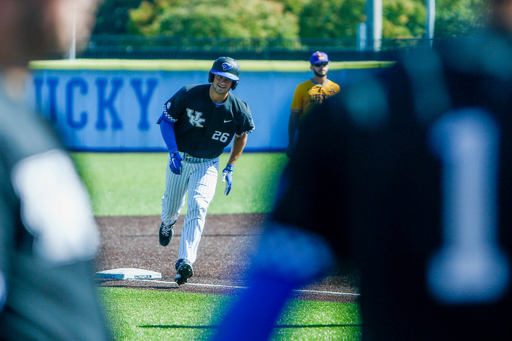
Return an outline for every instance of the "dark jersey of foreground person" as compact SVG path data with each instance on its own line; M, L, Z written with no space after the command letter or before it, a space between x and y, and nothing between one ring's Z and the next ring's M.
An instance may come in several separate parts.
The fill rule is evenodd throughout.
M99 233L93 217L85 188L80 181L71 161L46 121L22 105L9 99L0 85L0 340L45 340L52 341L83 340L98 341L111 339L109 327L101 305L98 290L94 282L95 260L99 246Z
M284 174L281 193L266 231L267 235L278 229L291 228L306 235L312 232L324 237L337 260L354 264L360 275L360 300L363 340L512 340L512 172L512 42L507 38L488 32L474 38L452 42L436 51L423 51L405 58L393 68L383 71L380 75L346 87L311 114L300 132L296 151ZM292 272L282 276L270 265L293 261L282 254L280 258L253 265L251 288L242 295L220 325L217 339L233 340L242 335L249 335L249 340L263 340L269 337L275 320L262 317L267 310L280 312L267 297L273 298L282 307L292 290L308 282L295 279L301 272ZM313 258L303 264L304 269L319 266L323 259ZM262 243L259 254L273 252Z

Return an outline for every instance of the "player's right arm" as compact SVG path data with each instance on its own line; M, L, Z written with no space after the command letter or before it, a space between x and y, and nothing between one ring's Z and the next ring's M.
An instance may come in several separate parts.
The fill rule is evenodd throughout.
M162 114L158 122L160 126L161 134L168 149L171 154L178 151L174 128L175 123L179 121L170 114L172 114L171 109L173 100L175 97L174 95L169 101L164 104L164 109Z
M161 133L165 143L167 146L170 155L169 162L169 166L171 170L174 174L181 175L181 164L182 158L179 153L175 135L174 126L174 122L170 122L163 119L160 125Z
M186 90L183 88L164 104L163 112L157 123L160 125L161 134L170 154L169 165L172 172L176 174L181 174L181 157L179 154L174 127L176 122L177 122L182 105L182 98L181 94Z
M169 153L178 152L178 150L174 129L174 122L169 122L165 120L161 120L163 121L160 124L160 128L162 136L167 147L169 151Z

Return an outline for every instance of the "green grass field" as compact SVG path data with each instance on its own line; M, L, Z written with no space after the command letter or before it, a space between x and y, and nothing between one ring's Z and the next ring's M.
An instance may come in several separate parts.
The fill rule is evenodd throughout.
M222 310L228 307L232 298L227 296L185 293L177 292L151 291L117 288L102 288L101 292L104 298L105 307L113 328L115 340L206 340L213 334L218 319L222 314ZM360 318L357 304L342 304L338 303L292 300L281 317L277 322L272 340L360 340Z
M165 175L168 153L74 153L72 156L90 193L95 216L125 216L160 215L161 201L164 191ZM237 162L234 174L234 180L232 190L228 196L223 194L225 186L219 178L216 193L208 211L209 214L227 214L268 212L272 209L277 182L287 159L283 153L244 153ZM227 162L229 154L223 153L220 159L220 172ZM186 214L186 206L181 213Z
M103 299L107 316L116 340L207 340L213 331L217 320L232 298L225 296L163 291L138 290L122 288L98 288ZM167 166L167 153L73 153L72 157L84 182L90 193L95 216L160 215L160 199L164 190L165 170ZM235 168L233 189L228 197L223 194L224 186L219 180L216 195L209 209L209 214L268 212L272 209L277 183L287 159L283 153L243 153ZM360 319L357 304L349 304L292 300L275 328L274 340L360 340ZM222 154L220 162L222 168L227 161L228 154Z

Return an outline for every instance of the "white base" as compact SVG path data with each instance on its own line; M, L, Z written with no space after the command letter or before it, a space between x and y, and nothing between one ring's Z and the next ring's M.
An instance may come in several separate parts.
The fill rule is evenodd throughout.
M103 270L105 271L96 272L95 278L112 279L124 280L131 279L161 279L162 277L161 273L142 269L128 268L119 268L121 269Z

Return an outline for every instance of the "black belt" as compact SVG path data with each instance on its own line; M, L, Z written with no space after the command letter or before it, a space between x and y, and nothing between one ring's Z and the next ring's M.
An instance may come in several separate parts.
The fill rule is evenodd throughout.
M204 158L200 158L194 157L186 153L181 153L181 155L183 159L183 161L193 163L200 163L207 162L212 160L214 159Z

